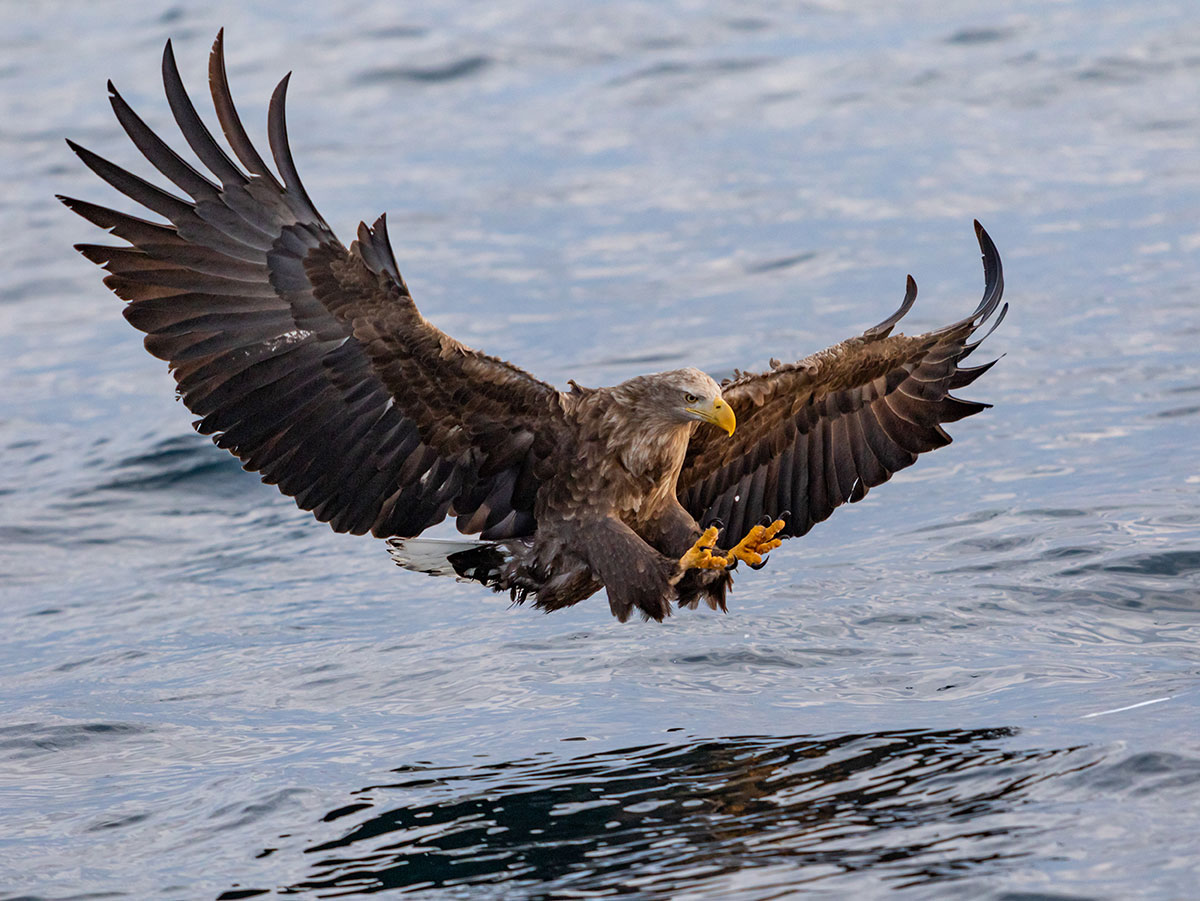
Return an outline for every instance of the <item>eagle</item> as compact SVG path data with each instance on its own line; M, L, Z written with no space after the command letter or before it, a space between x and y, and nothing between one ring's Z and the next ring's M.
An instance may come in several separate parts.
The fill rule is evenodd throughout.
M486 582L547 612L570 606L605 588L612 613L623 622L634 612L660 622L677 606L722 609L738 562L756 567L785 538L802 536L844 502L857 502L923 453L951 442L943 426L991 406L954 397L996 362L967 368L961 363L983 339L972 337L983 324L1004 318L1002 263L988 234L975 222L985 273L984 298L967 318L920 335L891 334L917 296L911 275L899 310L863 333L798 361L717 381L695 367L639 376L609 387L558 389L510 363L467 346L424 319L399 272L382 215L345 247L316 209L299 178L288 141L284 103L290 74L279 82L269 103L267 127L274 172L248 137L229 91L221 32L212 47L208 74L214 110L232 157L203 122L182 83L169 40L161 60L165 93L178 130L206 172L185 160L143 121L108 82L109 101L121 126L146 160L178 189L168 191L68 140L87 168L160 219L141 218L83 200L58 196L68 208L126 243L119 246L79 243L76 250L108 272L103 282L125 302L124 317L142 333L147 351L168 362L179 396L196 418L194 427L335 531L408 539L452 516L459 531L507 549Z

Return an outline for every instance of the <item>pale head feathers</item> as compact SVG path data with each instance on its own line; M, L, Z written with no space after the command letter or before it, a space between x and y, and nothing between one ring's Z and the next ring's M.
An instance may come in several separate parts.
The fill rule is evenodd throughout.
M637 413L648 425L677 426L695 422L696 418L685 409L699 402L709 402L721 396L721 388L711 377L696 368L687 368L638 376L611 388L614 398Z

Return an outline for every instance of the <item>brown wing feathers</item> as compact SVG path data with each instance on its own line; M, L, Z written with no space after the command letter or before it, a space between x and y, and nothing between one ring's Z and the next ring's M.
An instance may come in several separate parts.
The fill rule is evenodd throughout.
M492 397L470 441L430 446L413 417L437 413L411 404L424 402L414 385L384 385L352 329L353 303L412 302L396 267L382 218L346 251L317 212L300 181L288 144L285 116L286 77L275 90L268 112L268 138L280 176L273 174L247 136L230 96L220 34L209 60L210 85L218 120L241 169L212 137L185 92L169 42L163 57L163 81L170 108L185 140L209 173L201 172L177 154L139 118L110 83L110 100L119 122L146 159L187 197L166 191L71 142L85 164L116 189L168 221L158 224L74 198L60 198L70 208L131 246L79 245L82 254L110 272L104 282L127 303L125 317L146 334L146 349L169 362L182 400L200 418L195 427L338 531L412 536L455 511L461 527L489 528L488 538L529 534L534 530L529 421L507 428L512 411ZM440 399L460 401L471 393L470 376L486 379L501 371L505 398L542 397L549 388L513 367L485 358L471 371L442 369L425 382L437 382ZM334 269L368 286L365 295L349 298ZM312 268L315 257L333 268Z
M731 441L700 431L692 443L679 482L680 501L704 525L720 519L728 535L737 539L764 516L786 518L785 536L801 536L843 503L857 501L897 471L912 464L920 453L951 443L942 426L984 409L989 405L956 399L948 392L969 385L995 362L968 369L958 365L980 342L966 343L976 329L1000 308L991 328L998 324L1008 307L999 308L1004 283L999 257L987 233L976 223L985 271L985 291L981 303L968 318L921 336L890 336L891 330L915 301L916 287L910 276L904 302L895 314L857 337L798 362L777 367L765 373L743 375L723 385L723 394L738 416L738 430Z

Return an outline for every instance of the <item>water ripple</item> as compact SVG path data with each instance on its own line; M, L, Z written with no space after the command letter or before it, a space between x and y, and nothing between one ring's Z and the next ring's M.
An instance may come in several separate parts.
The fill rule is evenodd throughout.
M121 740L131 736L146 734L151 731L148 727L128 723L110 722L72 724L45 724L31 723L0 727L0 756L10 760L15 760L68 750L75 750L98 743Z
M354 83L364 86L400 82L436 83L453 81L470 77L492 65L494 61L489 56L475 55L426 66L412 66L408 65L372 68L364 70L355 76Z

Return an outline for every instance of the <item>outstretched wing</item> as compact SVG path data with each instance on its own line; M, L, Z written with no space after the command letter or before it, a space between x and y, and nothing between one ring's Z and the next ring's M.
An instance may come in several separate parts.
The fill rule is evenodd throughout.
M169 222L154 223L74 198L60 198L70 209L128 242L128 246L77 245L82 254L111 273L103 281L128 303L123 314L146 335L145 347L169 363L184 404L199 417L195 427L338 531L412 537L453 512L460 530L499 539L533 533L536 461L554 445L559 392L515 367L467 348L433 328L420 316L397 269L382 217L345 249L314 207L298 177L287 141L284 106L287 78L280 82L269 105L268 134L278 179L254 148L234 108L226 77L221 33L210 55L210 85L218 120L241 167L226 154L198 116L181 82L169 41L163 54L163 78L169 104L183 136L209 173L193 168L152 131L108 84L115 115L143 156L188 197L165 191L73 143L69 144L89 168L118 190Z
M951 443L942 425L979 412L990 405L955 399L949 391L967 386L996 362L968 369L959 365L983 339L967 343L974 332L998 310L1004 285L999 254L979 222L974 223L983 255L985 289L982 301L970 316L946 327L914 337L889 334L916 299L916 286L910 275L904 302L895 314L862 334L793 364L777 365L770 372L742 375L723 385L723 396L735 411L739 428L730 440L712 430L700 430L693 439L677 486L680 502L704 526L719 519L735 541L764 516L786 518L781 538L803 535L843 503L859 501L869 490L916 461L919 454ZM998 325L1008 308L1003 306L992 327Z

